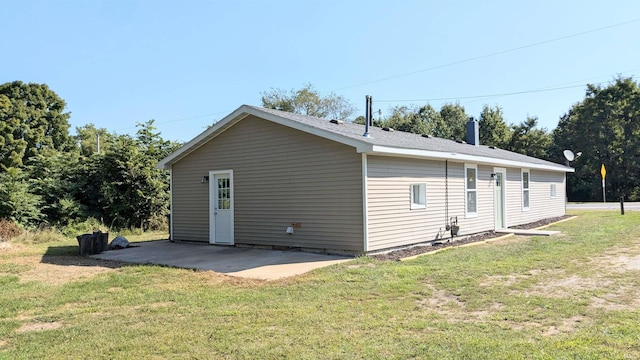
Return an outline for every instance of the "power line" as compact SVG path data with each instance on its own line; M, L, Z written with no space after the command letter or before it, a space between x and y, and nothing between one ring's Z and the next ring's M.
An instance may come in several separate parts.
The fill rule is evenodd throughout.
M390 80L415 74L434 70L459 64L473 61L503 54L542 45L579 36L612 28L627 25L633 23L640 22L640 18L602 27L581 32L563 36L538 42L517 47L492 53L478 56L448 63L401 74L396 75L344 87L338 88L332 91L343 90L362 86L374 83Z
M384 103L397 102L407 102L430 101L444 101L448 100L469 99L491 97L495 97L515 95L530 93L544 92L549 91L553 91L567 89L571 88L584 87L582 83L581 85L566 86L562 87L551 88L531 90L519 91L515 92L481 95L477 95L457 97L438 98L416 99L405 99L383 100L376 100L376 102ZM598 85L605 83L603 82L601 83L595 83Z
M383 103L400 102L417 102L440 101L468 99L488 98L515 95L561 90L573 88L584 87L586 84L580 84L578 85L548 87L546 87L535 89L493 94L479 95L461 96L455 97L433 98L411 99L407 99L375 100L375 102ZM600 76L598 77L593 77L589 79L573 81L564 84L571 84L580 81L584 81L596 78L601 78L605 76ZM620 74L637 71L638 69L617 73ZM591 85L601 85L608 82L598 82Z
M560 84L552 85L540 88L534 90L542 90L542 91L557 87L568 86L569 84L573 84L580 83L582 86L586 82L596 79L600 79L602 78L609 77L612 75L604 75L600 76L597 76L584 79L567 82ZM471 100L464 103L469 103L473 102L486 100L501 97L498 95L494 96L487 96L486 99ZM620 75L632 72L636 72L640 70L640 69L632 69L634 70L629 70L617 73L617 75ZM596 85L600 85L605 82L600 82L598 83L593 83Z

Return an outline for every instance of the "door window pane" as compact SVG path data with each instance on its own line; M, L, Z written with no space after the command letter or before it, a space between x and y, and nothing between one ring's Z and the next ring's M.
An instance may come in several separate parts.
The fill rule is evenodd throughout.
M467 168L466 181L467 189L476 189L476 169L474 168Z
M231 194L230 183L230 178L218 178L217 185L218 209L230 209L230 198Z
M467 213L476 213L477 211L476 192L474 191L468 191L467 194Z
M530 205L530 174L528 170L523 170L522 175L522 202L523 210L528 210Z
M465 165L465 209L467 217L473 217L477 216L478 209L477 204L477 168L473 165Z

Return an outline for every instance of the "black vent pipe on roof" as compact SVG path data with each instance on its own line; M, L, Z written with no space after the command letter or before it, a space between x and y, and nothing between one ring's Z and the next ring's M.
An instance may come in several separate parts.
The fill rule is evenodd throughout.
M373 119L372 102L372 96L369 96L368 108L369 118L369 126L372 127L373 125Z
M365 98L366 102L365 109L365 132L363 136L368 138L371 137L369 133L369 128L371 124L371 96L366 94Z

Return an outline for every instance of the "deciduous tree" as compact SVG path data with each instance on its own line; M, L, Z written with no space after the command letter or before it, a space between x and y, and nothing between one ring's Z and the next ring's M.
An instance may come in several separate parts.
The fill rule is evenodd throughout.
M46 84L24 83L20 80L0 85L0 135L2 147L0 151L0 166L5 169L9 167L20 167L29 157L52 150L63 151L69 150L72 146L68 132L69 126L68 120L70 113L64 112L66 105L65 101L49 88Z
M509 142L506 147L506 150L508 150L541 159L548 159L549 149L552 143L552 138L545 128L537 128L538 119L535 117L528 117L526 120L517 125L511 125L511 137Z
M463 106L456 104L449 103L442 106L440 110L440 116L434 124L432 135L442 138L454 140L464 140L466 136L466 124L468 120L468 117Z
M169 210L169 182L168 173L164 170L156 168L157 162L177 148L178 144L163 140L153 125L154 120L138 125L139 129L135 138L125 135L118 136L111 148L100 160L102 180L100 187L100 193L104 208L104 218L117 227L139 227L144 228L155 227L163 221Z
M583 154L572 163L576 170L575 174L568 175L568 192L570 201L602 200L600 169L603 163L607 170L607 198L624 196L629 200L636 201L640 200L640 87L634 79L620 77L607 86L587 85L585 99L572 107L561 119L553 134L555 160L561 161L560 155L563 149L569 149Z
M355 112L355 108L347 99L342 96L332 93L326 96L321 95L311 84L307 84L302 89L296 90L271 89L261 93L262 106L268 108L322 118L327 118L345 120L351 117Z

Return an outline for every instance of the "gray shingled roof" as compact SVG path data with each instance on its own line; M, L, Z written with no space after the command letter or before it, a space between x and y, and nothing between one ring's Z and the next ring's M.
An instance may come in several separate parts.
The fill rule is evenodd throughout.
M482 145L478 146L435 137L426 138L421 135L399 131L386 131L376 127L369 127L370 138L364 137L365 126L346 121L340 124L331 123L328 119L324 119L254 106L246 106L258 112L263 112L293 121L315 128L333 133L360 142L374 145L406 149L410 149L462 154L535 164L571 169L563 165L528 156L505 150Z

